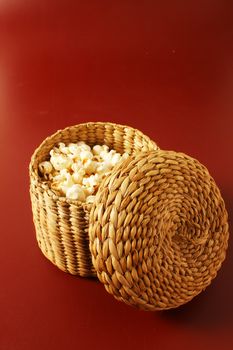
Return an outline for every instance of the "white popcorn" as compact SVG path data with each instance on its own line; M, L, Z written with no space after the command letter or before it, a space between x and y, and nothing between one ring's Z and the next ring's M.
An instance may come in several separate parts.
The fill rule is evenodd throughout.
M94 189L95 189L95 187L99 186L99 185L102 180L103 176L99 175L100 174L96 174L94 175L93 175L86 177L83 178L83 184L86 188L90 188L90 187ZM92 191L91 193L93 193Z
M86 144L82 145L81 144L80 149L83 151L87 151L91 152L91 147Z
M55 145L51 151L50 150L50 155L52 155L52 153L56 153L59 154L60 152L59 146L57 144L56 147Z
M93 161L97 162L97 164L101 162L102 162L102 158L98 155L94 155L92 159Z
M58 170L66 169L70 168L72 164L72 160L70 159L65 155L61 154L57 154L57 153L51 151L50 153L51 155L50 161L55 169Z
M65 195L67 191L67 190L75 184L71 174L67 172L67 174L60 174L54 177L54 181L52 183L52 187L55 189L61 190Z
M84 161L82 162L89 160L87 159L92 159L93 157L93 156L92 152L84 150L82 151L81 151L79 155L81 160Z
M104 162L99 163L99 165L96 170L98 174L99 173L102 174L108 172L109 172L112 167L112 164L109 162L106 161Z
M50 161L44 161L40 163L39 166L39 170L41 173L42 174L50 174L52 172L53 168L53 167Z
M89 159L84 163L83 167L87 175L88 173L89 175L94 173L96 171L98 164L96 161L91 161L93 160Z
M115 153L112 158L111 160L111 164L114 166L118 163L119 163L121 159L121 155L119 153Z
M83 164L80 160L76 160L71 166L71 169L75 172L82 172L83 170L84 174L83 175L85 174L85 170L83 168Z
M83 180L83 185L87 186L88 187L92 187L97 186L99 182L98 183L98 179L94 176L96 175L92 175L88 177L84 177Z
M109 151L109 147L106 145L102 145L102 147L103 151L108 152Z
M111 161L113 157L116 153L116 151L114 150L112 150L109 152L102 151L100 154L101 158L105 161L107 162L111 162Z
M53 177L53 179L54 181L63 182L67 180L70 176L70 174L67 169L63 169L59 172L56 172Z
M74 182L73 181L72 175L68 173L64 182L63 181L64 186L69 186L73 185Z
M63 143L59 143L58 146L59 146L59 150L64 154L65 154L69 155L70 151L69 152L69 147L65 147L67 146Z
M129 156L126 152L122 155L114 150L109 150L108 145L96 145L92 148L83 141L75 143L64 144L63 142L58 143L50 152L50 161L46 161L39 164L39 169L44 178L49 181L51 188L59 192L59 193L67 198L82 201L90 204L94 202L96 193L102 180L109 174L114 166L123 159L125 159Z
M101 160L102 161L106 159L108 154L107 152L103 151L101 151L99 155Z
M74 184L74 185L68 188L66 192L66 197L70 199L78 200L82 202L84 202L86 198L83 188L79 185L78 184Z
M102 181L104 174L100 174L96 173L94 176L97 183L100 183Z
M79 146L83 146L87 144L83 141L78 141L77 144Z
M80 147L76 144L74 143L70 143L68 147L70 153L74 156L79 156L80 151Z
M56 190L60 191L61 194L67 197L66 194L69 188L71 188L71 186L65 185L62 183L54 183L52 187Z
M87 186L84 187L83 185L84 191L86 195L86 196L93 195L96 191L95 187Z
M99 155L103 150L102 146L98 145L96 145L92 148L94 149L92 150L94 155Z
M84 174L80 171L81 172L74 172L72 176L72 181L73 179L74 183L78 184L82 184L83 180L83 178Z

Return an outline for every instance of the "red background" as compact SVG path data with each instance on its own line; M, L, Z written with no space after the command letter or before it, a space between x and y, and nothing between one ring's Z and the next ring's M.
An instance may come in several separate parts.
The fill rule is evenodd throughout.
M85 121L110 121L128 124L140 129L154 139L162 148L180 150L197 158L207 166L221 189L231 220L233 207L232 168L233 134L233 1L218 0L172 1L124 1L0 0L0 95L1 199L0 269L1 275L0 298L0 350L57 349L181 349L233 349L233 318L232 237L230 243L227 259L216 279L207 290L187 305L173 311L152 313L139 311L116 301L106 293L102 285L94 281L71 276L60 271L43 257L36 243L28 191L28 164L33 150L47 136L60 128Z

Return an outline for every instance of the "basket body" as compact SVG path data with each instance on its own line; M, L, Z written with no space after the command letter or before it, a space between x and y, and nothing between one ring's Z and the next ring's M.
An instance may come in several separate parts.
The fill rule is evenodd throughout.
M127 126L112 123L92 122L91 123L79 124L59 131L44 140L40 146L35 150L30 163L30 194L32 206L33 218L36 231L36 235L39 246L44 255L54 264L63 271L76 275L87 277L96 276L89 247L89 214L92 206L74 200L70 200L60 196L54 191L50 189L48 184L42 180L38 173L38 166L41 161L48 159L49 151L59 142L65 143L83 141L92 146L96 144L105 144L120 153L127 152L131 154L144 151L150 151L158 149L156 144L140 131Z

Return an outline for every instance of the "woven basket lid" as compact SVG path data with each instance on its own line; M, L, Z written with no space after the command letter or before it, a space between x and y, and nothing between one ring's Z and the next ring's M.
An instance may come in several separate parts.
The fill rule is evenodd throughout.
M228 233L227 212L219 190L206 168L196 160L182 153L160 150L146 153L135 154L116 167L114 172L104 180L97 194L96 201L91 210L89 231L90 237L90 246L93 263L99 279L105 286L106 290L119 300L131 305L148 310L168 309L176 307L189 301L207 287L215 276L225 257L227 247Z

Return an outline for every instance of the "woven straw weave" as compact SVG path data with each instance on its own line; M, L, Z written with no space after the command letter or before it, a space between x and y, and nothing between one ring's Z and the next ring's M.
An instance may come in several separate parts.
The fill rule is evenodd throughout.
M117 299L146 310L154 310L174 308L189 301L207 287L216 275L225 257L227 247L228 233L227 212L219 190L207 169L196 160L184 154L171 151L156 151L131 157L115 170L114 175L106 178L101 185L90 214L90 247L98 277L105 286L108 292L114 295Z
M45 256L62 270L73 274L87 277L96 275L92 262L89 246L88 228L89 224L89 213L91 206L81 202L60 197L57 193L50 189L48 184L41 179L38 173L38 166L41 161L48 159L50 150L59 142L69 143L71 142L84 141L91 146L98 144L105 144L120 153L127 152L130 154L140 151L148 151L157 149L157 145L141 132L130 127L116 124L99 122L97 123L89 123L76 125L57 132L53 135L45 139L43 143L37 148L32 157L30 165L30 193L32 206L33 216L38 244Z

